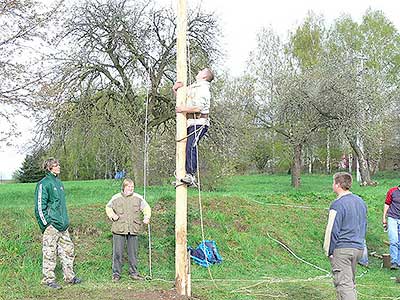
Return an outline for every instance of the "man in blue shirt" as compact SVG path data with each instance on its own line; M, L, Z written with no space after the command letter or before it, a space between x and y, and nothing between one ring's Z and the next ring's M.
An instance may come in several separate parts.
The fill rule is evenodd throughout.
M333 276L338 300L353 300L357 299L355 284L356 265L362 255L365 243L365 239L367 223L367 208L365 202L358 196L351 193L350 190L352 183L352 178L351 174L344 172L334 174L332 189L337 194L337 198L330 206L328 222L326 229L324 243L324 249L331 262Z

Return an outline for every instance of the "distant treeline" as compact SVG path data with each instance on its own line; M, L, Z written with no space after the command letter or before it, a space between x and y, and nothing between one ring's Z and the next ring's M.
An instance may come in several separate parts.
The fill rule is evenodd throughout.
M199 69L210 65L217 78L212 84L211 128L200 146L200 168L204 187L212 188L227 175L255 172L289 172L292 176L292 186L299 186L302 172L332 172L340 169L353 170L359 167L362 185L373 184L371 176L380 170L398 168L400 154L399 84L400 80L400 39L397 27L380 11L367 10L359 23L347 15L341 16L328 26L323 18L310 12L299 26L290 31L285 39L277 35L272 28L264 28L258 33L257 46L249 55L248 65L242 76L234 77L218 68L222 55L220 22L217 17L201 8L189 12L188 30L189 48L189 84ZM56 49L40 57L41 64L25 64L34 68L13 68L13 72L1 73L10 93L0 93L1 102L7 97L10 105L23 103L34 110L38 125L33 150L14 177L21 182L35 181L43 175L39 165L45 156L55 156L61 160L63 180L113 178L117 172L124 171L138 183L143 183L145 168L150 184L168 182L173 178L175 167L175 101L171 88L176 79L176 20L173 10L151 2L111 1L104 3L85 1L64 9L57 7L42 18L25 20L39 25L31 35ZM0 60L5 62L9 53L19 49L17 37L12 43L0 43ZM23 9L18 5L8 9ZM13 18L11 14L1 17Z

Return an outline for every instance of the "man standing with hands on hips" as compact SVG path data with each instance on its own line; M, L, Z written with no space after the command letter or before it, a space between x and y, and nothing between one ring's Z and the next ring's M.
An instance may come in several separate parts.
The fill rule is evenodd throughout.
M334 283L337 293L337 300L357 300L357 295L355 285L355 276L357 263L361 257L364 249L367 224L367 208L365 202L358 196L351 193L350 190L352 183L352 178L351 174L344 172L334 174L332 188L338 197L330 206L328 222L325 233L324 246L325 253L329 257L332 269Z
M151 215L151 208L141 195L134 192L134 182L130 179L123 180L121 192L114 195L106 206L106 213L108 217L112 222L113 244L112 271L112 278L113 282L119 281L121 277L124 247L126 242L127 246L129 269L129 275L132 280L141 280L145 279L138 273L137 265L138 251L138 235L142 228L142 223L149 224ZM144 215L143 222L141 218L141 212Z

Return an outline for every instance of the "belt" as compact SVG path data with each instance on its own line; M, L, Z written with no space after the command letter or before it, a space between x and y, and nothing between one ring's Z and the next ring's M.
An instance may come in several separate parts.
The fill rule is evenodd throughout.
M186 115L187 119L193 119L208 118L208 116L209 114L193 113L187 113Z

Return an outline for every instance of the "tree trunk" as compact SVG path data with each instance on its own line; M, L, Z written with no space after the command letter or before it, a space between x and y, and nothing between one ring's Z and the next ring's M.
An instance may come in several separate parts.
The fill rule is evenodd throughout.
M142 141L139 137L133 137L130 142L131 150L131 165L132 171L130 177L135 183L135 185L143 185L143 161L142 150L140 146L139 146Z
M275 163L276 159L275 161L276 153L275 144L275 140L276 132L273 132L272 135L272 157L271 162L272 160L271 169L272 174L275 174L276 172Z
M348 158L348 171L351 175L352 171L353 157L352 153L349 153Z
M329 174L330 174L330 162L331 158L330 149L330 131L327 131L327 135L326 148L327 152L326 157L326 173Z
M383 157L383 147L381 143L379 147L378 156L376 160L375 160L371 171L372 175L376 174L379 171L382 157Z
M365 155L361 148L357 142L355 137L352 138L348 138L350 144L356 155L357 160L358 162L360 175L361 179L360 184L361 186L374 185L376 184L371 180L369 168L368 163L365 157Z
M295 145L294 146L294 154L291 172L292 186L296 188L300 187L301 181L301 162L302 146L301 144L297 144Z

